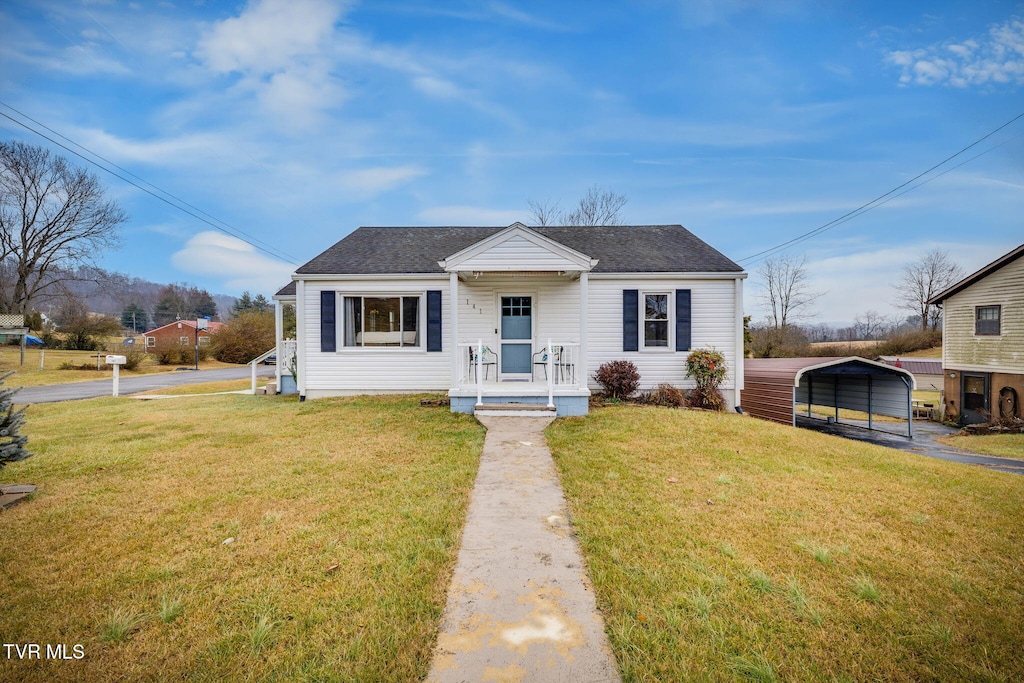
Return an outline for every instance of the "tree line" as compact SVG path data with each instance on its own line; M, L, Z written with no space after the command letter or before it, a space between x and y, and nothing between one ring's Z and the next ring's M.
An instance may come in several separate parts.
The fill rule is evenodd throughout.
M891 348L897 354L941 344L942 309L928 301L963 278L964 271L946 251L934 249L905 265L895 277L892 303L905 312L904 316L886 316L872 309L859 313L851 325L837 328L824 323L812 324L807 321L811 304L826 293L812 288L805 255L787 255L766 259L756 271L756 280L760 285L759 298L766 310L765 319L756 323L750 322L746 336L747 353L755 357L788 357L813 354L809 344L904 339Z

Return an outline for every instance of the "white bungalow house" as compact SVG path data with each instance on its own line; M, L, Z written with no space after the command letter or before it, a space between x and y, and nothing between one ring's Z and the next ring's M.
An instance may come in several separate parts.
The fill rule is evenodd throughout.
M278 348L283 350L281 306L293 302L296 312L295 388L302 399L366 393L447 391L453 411L472 412L477 405L491 403L531 403L555 407L559 416L586 414L597 368L608 360L630 360L639 368L642 389L668 383L681 387L694 386L685 376L685 357L693 348L715 348L725 355L730 373L722 388L729 407L737 405L743 377L742 268L679 225L570 227L530 227L517 223L507 227L361 227L298 269L289 284L274 296L278 309ZM278 373L288 374L284 352Z

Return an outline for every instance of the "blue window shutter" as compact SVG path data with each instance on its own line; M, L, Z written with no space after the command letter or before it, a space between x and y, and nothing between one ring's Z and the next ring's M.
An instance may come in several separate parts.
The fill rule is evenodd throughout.
M623 351L638 351L639 337L639 290L623 290Z
M688 351L691 347L691 330L692 326L691 307L691 290L687 289L677 289L675 293L676 332L675 347L675 351Z
M427 352L438 352L442 351L442 294L441 290L430 290L426 292L427 322Z
M336 345L336 292L332 291L321 291L320 295L320 316L321 320L320 327L320 342L321 352L333 352L337 350Z

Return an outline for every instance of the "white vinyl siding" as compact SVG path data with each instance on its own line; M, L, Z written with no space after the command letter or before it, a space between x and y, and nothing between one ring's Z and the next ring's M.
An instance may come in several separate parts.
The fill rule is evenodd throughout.
M334 395L398 392L445 391L450 388L450 309L447 274L436 278L411 276L407 279L384 279L372 281L305 281L305 298L295 304L304 308L303 330L298 336L305 355L305 392L309 398ZM347 348L343 346L343 296L399 296L430 290L442 290L442 327L443 351L427 352L423 343L419 347L398 349L391 347ZM336 291L338 351L325 353L320 351L320 291ZM421 324L426 320L421 312ZM420 335L425 335L425 324Z
M531 296L534 331L534 352L544 346L549 338L557 342L579 342L579 282L565 277L545 276L526 278L509 278L496 275L469 282L459 282L459 323L458 328L460 341L474 342L481 338L485 344L496 350L499 336L498 306L500 296Z
M570 271L579 270L579 265L563 256L552 251L544 246L536 244L521 236L513 236L508 239L492 246L486 250L467 259L458 266L461 271Z
M984 372L1024 373L1024 258L1019 258L949 298L943 304L944 368ZM999 335L976 334L977 308L990 306L1000 306Z
M713 348L724 354L729 372L721 387L730 407L735 405L734 382L737 358L737 327L742 317L736 310L735 279L686 279L638 277L634 279L618 277L606 278L592 272L590 276L587 375L592 391L601 389L592 379L598 367L605 362L616 360L629 360L636 365L641 376L640 389L651 389L664 382L683 388L692 388L695 384L685 376L685 359L689 352L653 353L644 350L641 337L640 351L626 352L622 351L623 333L622 290L635 289L642 293L665 292L686 289L691 290L691 349ZM674 312L670 307L670 324L674 326Z

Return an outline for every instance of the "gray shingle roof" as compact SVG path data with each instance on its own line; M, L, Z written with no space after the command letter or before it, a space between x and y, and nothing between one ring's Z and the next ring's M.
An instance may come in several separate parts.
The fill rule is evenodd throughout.
M743 272L741 267L679 225L650 225L646 226L554 226L530 228L540 234L599 261L593 273L670 272ZM298 269L297 274L363 274L440 273L444 272L437 262L507 228L503 227L361 227Z

